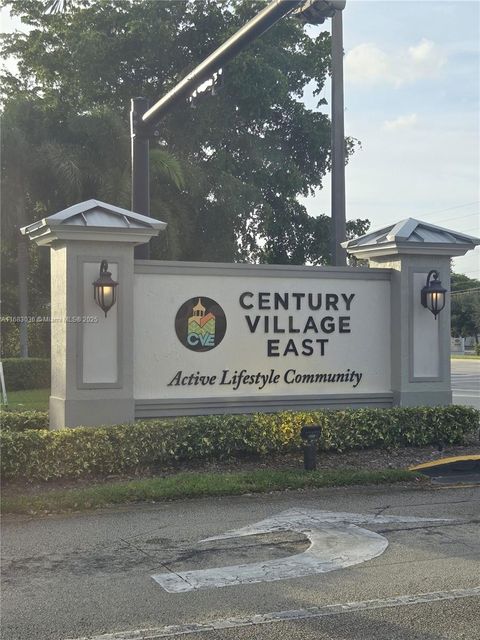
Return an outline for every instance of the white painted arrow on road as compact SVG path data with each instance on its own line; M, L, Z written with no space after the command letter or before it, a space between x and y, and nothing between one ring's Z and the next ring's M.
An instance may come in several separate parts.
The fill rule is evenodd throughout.
M283 531L291 531L304 534L310 540L310 546L305 552L280 559L208 569L156 574L151 577L168 592L175 593L234 585L282 580L309 576L328 572L359 564L381 555L388 546L388 541L384 536L359 526L366 525L431 522L450 522L444 519L429 519L404 516L390 516L349 513L302 509L291 509L251 525L200 541L205 542Z

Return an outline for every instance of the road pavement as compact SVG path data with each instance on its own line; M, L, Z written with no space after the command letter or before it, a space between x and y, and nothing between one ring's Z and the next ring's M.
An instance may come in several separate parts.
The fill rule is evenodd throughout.
M151 504L86 514L36 518L4 517L2 542L3 570L2 639L7 640L62 640L89 637L105 640L176 637L203 640L325 640L441 640L478 640L480 624L480 486L419 488L398 487L344 488ZM223 578L237 566L262 565L270 579L250 582L227 575L226 586L216 586L216 579L205 582L211 568L223 568ZM289 564L314 553L320 573L278 579L272 568L283 558ZM170 592L152 577L170 573L175 583L195 575L186 591Z
M348 488L152 504L93 513L40 518L4 517L2 543L2 639L7 640L62 640L89 637L99 640L131 640L176 637L204 640L325 640L401 640L480 639L480 486L465 487L409 488ZM480 407L480 361L452 360L453 402ZM233 538L222 535L234 529ZM255 532L244 534L253 524Z
M451 359L451 373L453 400L455 404L469 405L480 409L480 360L473 360Z

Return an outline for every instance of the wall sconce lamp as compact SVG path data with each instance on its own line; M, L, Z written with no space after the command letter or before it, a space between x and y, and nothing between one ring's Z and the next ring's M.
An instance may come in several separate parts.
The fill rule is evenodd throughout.
M424 286L421 292L421 302L423 306L431 311L434 315L435 319L442 309L444 308L446 300L445 293L446 295L446 289L442 287L441 281L439 279L439 273L435 270L431 270L427 276L426 286Z
M94 291L94 299L96 303L104 312L106 317L109 310L112 308L116 301L116 288L119 284L113 280L111 276L111 272L108 271L108 262L102 259L100 267L100 274L98 279L93 283Z

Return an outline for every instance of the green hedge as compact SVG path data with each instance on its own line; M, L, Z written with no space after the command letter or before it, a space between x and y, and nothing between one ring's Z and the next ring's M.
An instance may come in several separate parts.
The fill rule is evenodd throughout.
M7 429L1 433L2 457L2 474L4 478L34 481L78 477L88 475L105 475L166 467L177 461L200 460L221 460L237 457L299 451L301 444L299 434L302 424L319 424L321 428L320 449L335 451L370 447L423 446L430 444L452 444L461 442L464 435L478 428L479 412L471 407L451 406L446 407L418 408L369 409L331 411L225 416L192 417L168 420L152 420L111 427L66 429L57 431L37 430L22 431Z
M1 428L4 430L19 432L30 430L44 430L49 428L49 416L48 412L35 410L25 411L12 411L7 409L3 411L0 416Z
M50 360L43 358L9 358L2 360L7 392L12 391L30 389L46 388L50 387Z

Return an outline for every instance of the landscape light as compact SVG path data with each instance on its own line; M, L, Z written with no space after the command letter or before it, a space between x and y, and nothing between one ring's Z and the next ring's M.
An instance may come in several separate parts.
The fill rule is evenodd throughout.
M304 470L315 470L317 461L317 452L318 442L321 435L321 425L304 425L301 429L300 436L303 441L304 461Z

